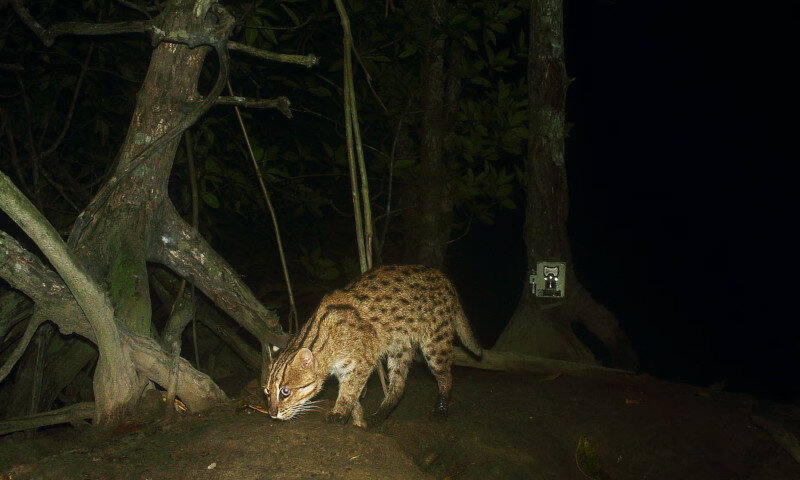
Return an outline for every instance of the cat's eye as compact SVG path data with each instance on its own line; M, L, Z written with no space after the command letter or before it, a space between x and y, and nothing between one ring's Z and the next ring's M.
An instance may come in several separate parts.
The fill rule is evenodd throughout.
M281 387L280 393L282 396L283 397L288 397L290 393L291 392L289 388L285 387L283 387L282 389Z

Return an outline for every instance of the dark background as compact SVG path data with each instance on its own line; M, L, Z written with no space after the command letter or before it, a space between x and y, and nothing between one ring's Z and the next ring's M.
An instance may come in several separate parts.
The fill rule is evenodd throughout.
M755 6L745 11L726 4L697 6L695 2L569 2L565 6L566 69L575 80L568 92L568 122L574 123L567 141L567 162L571 193L570 233L578 275L595 297L618 315L640 357L640 369L664 378L706 385L721 381L729 389L784 400L800 399L800 332L796 313L789 309L794 289L792 254L797 245L793 230L797 215L791 205L796 177L788 167L797 162L796 146L790 144L797 123L793 118L797 84L791 45L797 30L795 7ZM452 248L449 265L484 342L492 342L515 306L525 274L524 246L521 242L522 211L502 214L494 227L478 226ZM481 292L479 284L495 290Z
M705 385L724 380L727 388L785 401L800 401L800 329L795 305L797 224L794 164L798 163L796 107L797 8L793 6L754 4L745 9L718 2L584 1L566 1L566 68L574 80L568 92L568 122L573 123L567 143L567 161L571 198L570 232L577 275L594 297L617 314L639 356L641 370L663 378ZM521 210L499 212L494 225L473 224L467 236L451 244L446 267L455 281L483 344L490 347L512 314L526 280ZM3 215L0 227L22 238ZM240 272L244 267L231 260Z

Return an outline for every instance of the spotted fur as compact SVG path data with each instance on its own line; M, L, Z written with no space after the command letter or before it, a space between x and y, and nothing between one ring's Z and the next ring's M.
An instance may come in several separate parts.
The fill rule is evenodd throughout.
M388 416L400 400L413 353L419 348L438 384L439 395L433 412L446 414L452 382L450 370L453 357L452 339L457 334L463 345L477 356L481 356L482 350L472 333L453 285L441 271L420 265L405 266L384 266L369 271L345 288L325 296L314 314L273 363L265 390L269 403L269 414L275 419L288 420L310 408L308 403L319 393L328 374L339 379L339 394L335 405L326 417L330 421L345 423L352 417L354 424L362 427L366 424L359 397L374 367L382 359L386 358L388 370L388 392L375 415L375 422L379 423Z

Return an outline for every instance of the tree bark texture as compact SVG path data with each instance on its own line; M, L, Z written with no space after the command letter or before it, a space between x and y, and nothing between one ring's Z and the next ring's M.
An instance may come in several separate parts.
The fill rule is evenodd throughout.
M53 227L4 173L0 172L0 205L8 215L37 245L56 270L88 321L100 353L94 376L97 412L96 421L107 422L119 417L137 400L139 379L132 365L127 351L123 349L113 310L107 297L98 284L92 280L84 267L67 247ZM46 318L41 309L41 305L37 304L22 341L17 346L7 364L0 368L0 380L8 375L8 369L18 360L36 329ZM22 268L10 250L5 251L6 260L17 268ZM9 237L3 240L3 247L19 245ZM19 280L6 273L4 277L12 286Z
M428 7L429 18L426 47L421 66L422 117L420 129L420 162L415 188L417 204L412 222L407 228L410 238L407 244L406 256L408 261L438 268L442 266L450 231L448 215L452 207L446 191L447 182L444 158L445 138L445 63L446 47L445 36L442 29L445 24L447 4L445 0L429 0Z
M8 279L12 287L23 292L33 300L43 316L52 320L58 327L60 332L65 335L75 333L96 344L98 339L82 310L59 276L47 267L32 254L21 247L17 241L0 231L0 277ZM146 380L151 380L163 386L168 385L170 376L169 368L173 361L156 340L146 335L142 335L132 331L123 325L119 325L119 331L123 352L130 357L133 367ZM180 360L179 365L179 378L177 394L191 410L203 410L224 399L225 395L208 376L196 370L185 360Z
M635 364L635 356L612 313L595 302L575 278L567 229L569 198L564 151L566 91L569 83L564 60L563 19L563 0L531 0L528 71L529 99L529 133L525 175L527 196L524 232L529 272L541 261L562 261L567 263L566 298L557 300L537 298L529 287L524 291L516 312L495 345L494 349L512 351L577 362L598 363L602 357L611 357L606 362L629 368ZM589 341L576 335L581 323L595 339ZM597 339L609 352L597 351Z
M207 0L177 0L163 3L164 10L155 20L102 25L63 23L45 29L35 21L20 2L11 2L21 19L48 46L59 34L110 34L124 32L149 32L157 43L137 100L131 123L106 183L74 223L67 249L59 253L70 262L52 261L65 283L10 238L0 235L0 258L4 255L17 267L37 275L45 283L33 284L21 279L18 271L0 271L13 287L23 290L36 304L36 310L55 323L63 334L74 332L96 344L100 352L94 375L96 421L115 421L138 396L148 379L166 387L173 362L154 339L147 262L159 262L194 284L263 344L285 345L287 337L279 325L277 316L262 305L231 267L178 214L168 197L167 184L181 133L218 100L228 74L227 40L234 26L233 18L217 3ZM209 379L181 360L179 367L178 397L196 410L225 397ZM197 82L208 51L214 46L218 52L219 75L210 95L203 97L197 92ZM69 348L64 377L74 378L95 355L88 348ZM38 317L33 315L11 357L27 345ZM61 390L53 383L36 394L46 404ZM0 318L0 332L17 331L19 324ZM288 113L288 99L279 99L260 106L277 106ZM46 254L51 242L46 238L33 238ZM317 62L314 56L305 56L307 66ZM82 288L75 288L75 278L82 280Z
M196 319L209 329L254 371L259 371L262 364L261 354L244 340L221 314L202 297L197 297L196 302ZM178 286L180 282L175 276L163 269L156 269L151 275L151 284L163 303L167 304L174 299L175 293L179 290Z

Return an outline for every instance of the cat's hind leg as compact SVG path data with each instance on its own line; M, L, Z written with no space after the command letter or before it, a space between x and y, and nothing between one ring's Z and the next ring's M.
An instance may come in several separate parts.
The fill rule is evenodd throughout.
M446 416L452 382L451 368L453 357L453 353L452 344L443 342L436 344L429 343L422 346L423 355L430 369L437 381L438 387L438 396L432 414L440 416Z
M387 359L388 375L388 383L387 393L381 404L371 420L371 424L376 426L383 422L398 404L404 390L407 375L409 370L409 366L413 358L413 351L410 347L399 352L390 354Z

